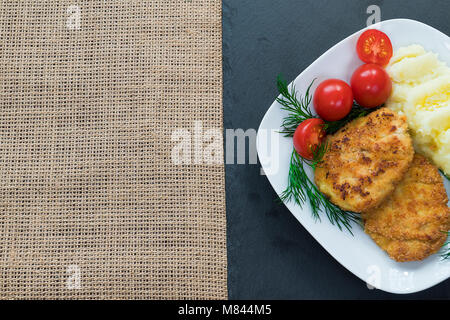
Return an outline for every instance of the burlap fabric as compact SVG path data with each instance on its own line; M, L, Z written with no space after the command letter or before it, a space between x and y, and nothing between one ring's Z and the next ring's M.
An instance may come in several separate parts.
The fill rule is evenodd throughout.
M221 0L216 0L72 1L11 1L0 1L0 297L4 299L55 299L59 298L112 299L226 298L226 233L223 165L176 165L171 162L171 134L177 128L191 129L194 121L201 121L204 128L222 128L221 23ZM80 16L74 23L72 14L78 7Z

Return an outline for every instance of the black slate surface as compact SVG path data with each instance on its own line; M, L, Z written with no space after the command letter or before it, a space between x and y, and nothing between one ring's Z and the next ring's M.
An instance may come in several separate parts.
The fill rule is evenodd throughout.
M368 15L365 10L372 4L380 6L382 20L397 18L409 18L421 21L450 35L449 13L450 9L450 0L425 1L413 0L368 1L362 0L284 0L280 1L266 0L223 0L224 124L225 128L257 129L263 116L277 94L275 84L276 75L281 72L289 82L324 52L336 43L365 26ZM423 292L407 295L392 295L379 290L369 290L365 283L349 272L325 251L296 220L284 205L280 205L275 202L276 195L266 177L260 174L260 165L226 165L226 187L228 242L229 299L385 299L450 298L450 279Z

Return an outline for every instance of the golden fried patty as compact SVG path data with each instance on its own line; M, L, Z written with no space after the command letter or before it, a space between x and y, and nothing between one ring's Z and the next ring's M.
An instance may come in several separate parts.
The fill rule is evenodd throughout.
M369 210L377 206L393 191L395 186L403 177L413 158L414 152L411 138L407 131L406 118L386 108L381 108L364 117L352 121L335 133L327 138L328 150L325 154L323 160L315 172L315 182L319 189L323 193L334 203L343 209L356 212L361 212Z
M445 187L436 167L429 162L425 157L416 154L412 164L404 178L397 186L393 194L378 207L362 214L365 224L365 230L381 248L387 252L391 258L399 262L421 260L438 251L445 242L447 236L444 232L448 232L450 225L450 210L447 205L448 200Z

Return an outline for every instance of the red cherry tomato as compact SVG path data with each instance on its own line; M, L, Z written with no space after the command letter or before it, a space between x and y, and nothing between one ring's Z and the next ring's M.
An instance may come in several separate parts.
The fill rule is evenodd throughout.
M316 118L312 118L304 121L298 126L294 133L293 139L294 147L297 153L305 159L312 160L315 151L325 137L325 131L323 127L324 123L323 119Z
M360 105L367 108L373 108L382 105L388 98L392 89L392 83L390 78L386 71L381 67L375 64L365 64L356 69L351 78L351 86L355 100Z
M321 118L327 121L336 121L345 117L350 111L353 105L353 96L351 88L346 82L338 79L328 79L319 84L315 91L313 101L315 110Z
M356 47L358 56L363 62L368 63L372 63L377 64L383 66L387 65L392 56L393 52L392 45L390 40L388 36L384 33L378 30L374 29L369 29L361 34L357 42L357 46Z

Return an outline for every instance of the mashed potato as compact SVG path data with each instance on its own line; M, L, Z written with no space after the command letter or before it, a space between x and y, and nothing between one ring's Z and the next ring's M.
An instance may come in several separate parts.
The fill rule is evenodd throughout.
M411 46L399 48L392 58L390 63L386 69L393 81L393 91L386 105L390 109L406 115L409 128L410 128L416 150L432 159L434 163L448 175L450 175L450 69L444 62L440 61L437 55L426 51L421 45L411 45Z

